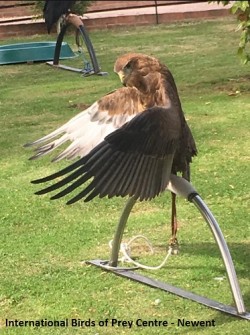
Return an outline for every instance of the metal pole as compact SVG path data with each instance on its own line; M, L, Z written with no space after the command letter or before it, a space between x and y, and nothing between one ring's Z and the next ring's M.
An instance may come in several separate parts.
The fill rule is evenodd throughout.
M68 24L64 24L62 27L60 32L57 38L57 40L56 45L54 53L53 65L57 65L59 64L59 60L60 56L62 42L67 29L68 28Z
M237 277L231 256L227 245L223 235L217 222L213 215L202 199L199 195L195 195L191 200L199 210L206 221L208 223L211 230L220 250L226 269L230 285L237 310L239 314L244 314L246 311L240 289Z
M87 48L92 64L94 71L96 74L100 73L100 68L98 63L97 60L93 46L86 29L84 26L84 25L80 16L73 14L69 14L67 17L68 22L72 24L78 29L82 36Z
M175 175L171 175L170 181L167 188L178 195L185 198L191 202L197 207L208 224L212 232L216 242L219 248L227 273L231 289L236 306L237 311L240 315L246 313L246 311L243 300L237 277L232 259L227 245L223 235L219 226L217 222L212 213L197 192L190 183L186 180Z
M159 24L158 11L157 0L153 1L155 2L155 8L156 20L156 24Z
M192 185L187 180L172 174L167 189L177 195L187 199L197 207L208 224L212 232L221 254L226 270L238 314L245 314L246 312L242 296L237 277L232 259L226 242L218 224L212 213ZM114 237L109 265L113 267L117 267L119 250L124 230L130 213L136 201L134 197L128 198L128 200L124 208L117 227Z
M94 71L94 73L98 73L100 72L100 68L97 60L93 46L86 29L85 29L84 25L80 25L82 26L79 26L79 30L81 33L85 42L93 67Z
M117 267L118 261L118 257L123 234L129 215L133 207L136 202L136 198L132 197L130 198L129 198L124 208L118 224L116 230L112 245L111 255L109 263L109 266L116 267Z

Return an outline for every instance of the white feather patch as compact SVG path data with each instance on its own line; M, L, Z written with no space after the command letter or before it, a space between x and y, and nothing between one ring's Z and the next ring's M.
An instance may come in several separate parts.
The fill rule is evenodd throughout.
M135 115L118 114L111 116L109 115L108 111L99 111L98 106L98 102L94 102L90 107L76 115L66 123L51 133L33 142L26 145L27 146L38 146L36 149L36 153L32 158L34 159L50 153L56 148L68 141L72 142L63 152L53 159L54 162L63 159L71 159L84 156L99 143L109 134L133 118ZM49 142L51 139L55 139L53 141Z

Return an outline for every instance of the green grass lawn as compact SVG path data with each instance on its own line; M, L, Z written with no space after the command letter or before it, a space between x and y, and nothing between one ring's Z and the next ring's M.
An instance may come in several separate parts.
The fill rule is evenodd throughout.
M38 188L29 181L44 176L65 166L67 162L51 164L49 157L34 161L28 161L32 151L23 149L22 145L46 134L66 121L81 110L82 106L90 104L107 92L120 86L119 78L111 71L117 55L130 51L141 52L156 56L169 66L176 80L185 113L197 143L199 154L192 164L192 182L205 200L217 219L227 241L234 261L246 307L250 311L250 239L249 216L249 130L250 84L249 66L241 65L236 55L239 35L235 31L235 21L231 18L214 21L200 21L157 26L96 31L90 33L102 70L110 72L107 77L93 76L85 78L75 73L54 69L42 63L0 66L0 94L1 124L0 145L1 181L0 204L0 334L36 334L195 334L250 334L249 322L232 317L179 297L104 272L97 268L81 264L85 259L109 259L109 243L126 199L96 199L90 203L79 202L71 206L65 206L65 199L50 201L48 196L38 197L33 194ZM209 229L193 205L178 198L178 217L180 222L179 239L181 246L181 254L170 258L166 266L157 272L142 271L146 275L233 306L233 299L219 252ZM125 241L136 234L143 234L149 238L157 250L154 256L148 256L142 247L134 250L134 255L141 254L140 261L152 265L158 264L166 255L166 244L170 236L170 193L165 193L153 201L138 203L134 208L124 235ZM5 318L24 320L60 320L72 318L95 321L96 326L83 328L75 327L5 328ZM167 320L176 324L166 327L99 327L98 321L113 318L124 320ZM192 320L215 320L215 327L177 327L177 318ZM0 42L4 44L26 41L54 40L55 36L37 36ZM79 66L81 59L74 59L65 63ZM74 47L73 37L69 36L65 39Z

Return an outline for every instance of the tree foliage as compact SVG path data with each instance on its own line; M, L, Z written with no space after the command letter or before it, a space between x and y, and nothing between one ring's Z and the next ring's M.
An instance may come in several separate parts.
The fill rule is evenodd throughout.
M238 54L241 58L244 64L246 64L250 59L249 45L250 39L250 1L217 1L215 2L220 3L225 6L231 3L232 3L230 10L232 14L236 15L238 23L237 30L236 28L237 31L241 30L241 34L239 44L238 50Z
M86 12L86 10L91 4L95 2L96 1L86 0L78 0L74 5L72 8L72 12L76 13L77 14L81 15ZM45 0L38 0L36 1L35 2L35 10L38 15L42 15L43 11L44 3L45 5ZM28 2L26 1L25 1L26 3Z

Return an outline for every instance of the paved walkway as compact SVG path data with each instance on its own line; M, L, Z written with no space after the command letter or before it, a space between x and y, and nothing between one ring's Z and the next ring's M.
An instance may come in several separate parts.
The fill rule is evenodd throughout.
M224 6L220 4L214 3L203 2L194 3L184 4L173 5L157 6L158 14L169 13L187 13L198 12L211 11L227 9L231 7L231 5ZM90 19L103 18L119 16L141 15L150 14L155 14L156 12L155 7L148 7L146 8L129 9L123 10L117 10L107 11L95 13L87 13L82 16L86 19Z
M226 6L219 5L216 3L198 2L196 3L191 3L185 4L157 6L158 18L156 15L156 11L155 7L141 8L134 9L114 10L99 12L88 13L84 14L84 24L88 30L111 28L121 26L131 26L148 25L158 23L163 23L193 19L199 19L212 18L229 15L229 11L230 5ZM24 36L36 34L48 34L43 19L35 20L29 20L18 22L17 21L5 23L4 20L0 20L0 39L4 39L8 37L19 36Z
M152 7L132 9L116 10L84 14L84 23L89 30L96 29L111 28L121 26L133 26L146 25L158 23L163 23L193 19L198 19L213 18L221 16L229 15L229 11L230 5L225 7L216 3L198 2L197 3L157 6L157 10L158 16L156 16L156 7Z

